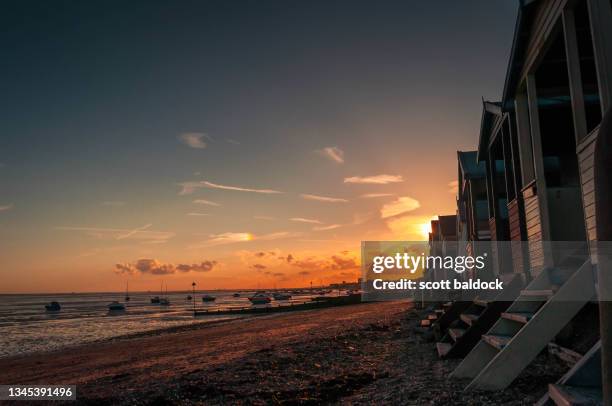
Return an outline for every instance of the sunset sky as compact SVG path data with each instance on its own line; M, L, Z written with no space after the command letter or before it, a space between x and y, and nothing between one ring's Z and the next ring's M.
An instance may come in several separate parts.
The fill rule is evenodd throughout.
M357 279L361 240L425 240L425 225L434 215L455 213L456 150L475 149L480 121L481 97L493 100L500 96L518 4L513 1L245 1L15 2L2 6L0 86L0 293L123 290L128 279L132 290L157 289L162 278L170 290L188 289L195 279L200 289L297 286Z

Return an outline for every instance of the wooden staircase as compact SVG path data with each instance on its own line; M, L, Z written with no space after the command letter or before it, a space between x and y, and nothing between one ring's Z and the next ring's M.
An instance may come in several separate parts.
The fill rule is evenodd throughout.
M548 392L538 401L537 406L546 406L557 405L561 406L586 405L603 405L602 396L601 348L601 341L599 341L581 358L579 362L566 373L557 383L549 385Z
M503 277L504 289L491 299L477 298L461 313L449 327L446 333L437 344L438 355L442 358L455 358L464 357L478 342L483 334L487 332L499 318L502 312L506 310L517 296L522 286L522 280L519 274L510 274Z
M455 301L447 304L445 308L445 312L441 315L434 325L435 335L438 340L439 340L446 335L450 326L453 325L460 315L463 312L472 305L472 301Z
M578 268L553 268L542 271L527 287L476 345L450 376L458 378L472 378L471 382L466 389L498 390L507 387L521 372L595 294L595 287L591 262L587 260Z

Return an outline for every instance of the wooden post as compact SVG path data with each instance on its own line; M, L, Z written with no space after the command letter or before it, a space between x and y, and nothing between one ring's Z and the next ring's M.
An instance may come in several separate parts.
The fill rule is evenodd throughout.
M587 0L594 54L603 119L600 128L598 137L595 143L594 161L595 199L595 209L597 221L596 236L598 241L612 241L612 189L611 184L612 158L612 62L612 8L609 0ZM600 322L602 357L603 396L605 405L612 405L612 302L604 300L609 298L610 291L602 296L602 289L609 289L612 284L612 264L609 258L600 258L598 260L598 279L600 290L600 305Z
M535 77L533 73L527 76L526 82L529 110L531 135L534 161L534 167L539 204L540 214L540 220L544 253L544 266L552 266L553 260L550 250L546 242L551 241L550 225L547 193L543 155L542 143L538 110L538 103Z
M612 303L611 299L612 293L612 264L611 251L608 245L612 243L612 118L612 109L609 109L603 118L595 145L594 158L595 202L595 214L597 219L596 236L598 244L597 251L597 259L599 294L600 326L603 391L605 405L612 405Z
M609 0L587 0L592 39L593 39L594 55L601 103L602 115L612 107L612 31L610 28L612 25L612 8Z
M530 125L527 94L521 92L516 95L515 103L516 119L516 128L518 141L518 145L521 169L521 182L522 186L526 186L535 178L534 169L533 151L532 146L530 132Z
M575 23L575 18L573 10L565 9L562 15L567 63L574 126L576 142L577 143L587 135L587 125L582 82L577 37Z

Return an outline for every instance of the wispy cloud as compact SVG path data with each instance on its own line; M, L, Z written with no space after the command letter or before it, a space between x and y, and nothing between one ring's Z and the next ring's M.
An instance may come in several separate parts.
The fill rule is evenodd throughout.
M320 150L318 150L314 151L329 159L334 162L341 164L344 163L344 151L337 147L338 146L335 146L331 147L326 147Z
M14 206L13 204L9 204L7 205L0 205L0 212L5 211L11 210Z
M311 219L298 217L294 217L289 219L290 221L297 222L313 224L322 224L324 223L319 220L315 219Z
M253 240L253 236L251 233L243 232L225 232L227 233L216 234L212 234L206 242L206 244L211 246L216 245L244 242Z
M209 139L211 138L204 133L191 132L189 133L183 133L178 137L181 142L188 146L192 148L199 149L204 149L207 145L204 139Z
M279 194L284 193L279 191L270 189L258 189L235 186L224 185L212 183L204 180L203 185L210 188L218 189L235 191L248 192L266 194Z
M233 139L227 138L226 141L227 142L234 145L241 145L241 143L240 142Z
M118 207L125 206L126 204L126 202L122 201L104 201L100 204L103 206L114 207Z
M344 183L361 184L386 184L403 182L404 180L401 175L394 175L382 174L380 175L368 176L364 177L358 176L349 177L344 179Z
M275 190L269 189L263 189L247 188L238 186L234 186L218 184L212 182L206 181L201 181L197 182L185 182L178 184L183 187L179 194L181 195L185 195L193 193L196 189L201 188L208 188L224 190L245 192L265 194L282 194L283 192Z
M220 206L220 204L215 202L203 199L196 199L198 200L194 200L193 203L198 204L213 206Z
M331 197L317 195L309 194L301 194L300 196L304 199L324 202L337 203L345 203L349 201L347 199Z
M450 194L455 194L455 196L458 192L458 180L454 180L448 183L449 191Z
M408 196L404 196L384 205L381 209L381 218L387 218L395 216L418 209L420 205L419 201Z
M114 238L117 240L122 240L130 237L151 227L153 225L151 224L147 224L143 226L138 228L133 229Z
M187 212L187 216L210 216L210 214L208 213L193 212L189 212L188 214Z
M257 235L249 232L229 232L217 234L211 234L208 239L200 243L195 244L189 247L191 248L197 248L220 245L256 241L267 241L280 239L297 237L302 235L303 233L286 231L282 231L265 234L261 234Z
M367 199L385 197L390 197L395 195L391 193L367 193L369 194L364 194L358 197L362 198Z
M313 230L316 231L324 231L336 229L342 227L342 225L340 224L330 224L332 225L318 226L314 227Z
M265 241L281 239L298 237L302 235L303 234L299 232L281 231L280 232L276 232L260 235L256 235L253 240L258 240Z
M108 228L92 227L83 227L61 226L55 227L57 230L82 232L92 237L102 239L109 239L120 240L125 239L134 240L156 240L165 241L175 236L175 232L163 231L153 231L148 229L150 225L146 225L137 229Z

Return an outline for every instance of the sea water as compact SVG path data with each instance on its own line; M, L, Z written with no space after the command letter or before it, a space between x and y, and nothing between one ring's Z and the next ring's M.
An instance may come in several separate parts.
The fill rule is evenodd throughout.
M124 301L125 293L97 293L0 295L0 358L16 355L57 349L131 334L164 329L174 327L240 317L235 315L217 316L213 314L205 316L193 317L194 303L197 310L212 309L225 309L251 306L247 298L252 292L243 292L239 298L232 297L234 292L196 292L195 301L188 301L186 296L194 294L187 292L172 292L167 295L172 305L166 306L150 303L150 298L160 293L130 293L130 301ZM113 301L118 301L126 305L126 311L108 312L107 305ZM46 312L44 305L54 300L61 304L61 312ZM215 302L202 302L201 298L205 293L216 296ZM291 298L295 302L302 302L309 299L308 295Z

